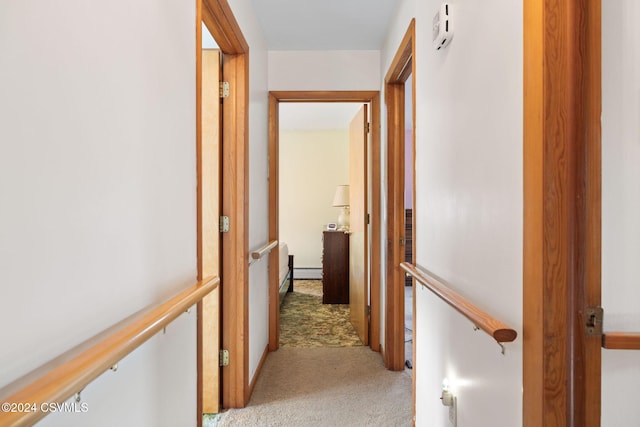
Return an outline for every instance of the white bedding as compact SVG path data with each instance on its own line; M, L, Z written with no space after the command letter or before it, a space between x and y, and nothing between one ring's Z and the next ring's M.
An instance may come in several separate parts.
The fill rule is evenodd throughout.
M289 269L288 264L288 258L289 252L287 244L284 242L280 242L279 245L279 282L277 283L281 284L286 277L288 273Z

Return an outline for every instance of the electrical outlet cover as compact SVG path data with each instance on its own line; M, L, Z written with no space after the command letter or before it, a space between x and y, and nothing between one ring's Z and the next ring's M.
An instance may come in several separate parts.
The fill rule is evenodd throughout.
M453 403L454 404L449 407L449 420L452 426L455 427L457 426L457 397L453 396Z

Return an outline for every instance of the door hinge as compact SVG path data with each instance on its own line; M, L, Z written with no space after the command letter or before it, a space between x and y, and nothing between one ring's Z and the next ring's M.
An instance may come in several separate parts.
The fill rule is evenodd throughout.
M229 82L220 82L219 85L219 94L220 98L225 98L229 97L230 91L230 87Z
M366 224L369 225L370 223L370 214L367 214L366 217Z
M224 233L226 233L230 231L230 221L228 216L220 216L219 221L219 232Z
M365 125L365 133L370 133L370 122L367 122Z
M404 237L401 237L400 240L400 246L405 246L405 242L406 242Z
M228 350L223 349L219 351L219 366L223 367L228 366L229 366L229 354Z
M371 309L370 305L367 305L365 310L365 314L368 315L372 314L371 313Z
M603 307L588 307L586 311L586 336L601 336L603 333Z

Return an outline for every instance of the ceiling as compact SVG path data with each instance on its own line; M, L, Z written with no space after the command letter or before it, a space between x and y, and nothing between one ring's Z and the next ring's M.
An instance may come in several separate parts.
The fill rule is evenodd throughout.
M279 104L279 128L282 130L334 130L339 129L344 130L349 128L350 122L362 106L362 103L310 103L289 103L283 102Z
M269 50L380 50L382 46L399 0L252 0Z

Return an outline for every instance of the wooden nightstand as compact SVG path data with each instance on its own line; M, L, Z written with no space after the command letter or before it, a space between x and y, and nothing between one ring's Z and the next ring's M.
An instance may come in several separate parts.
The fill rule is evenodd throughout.
M323 255L322 262L323 304L349 304L349 235L341 231L323 231Z

